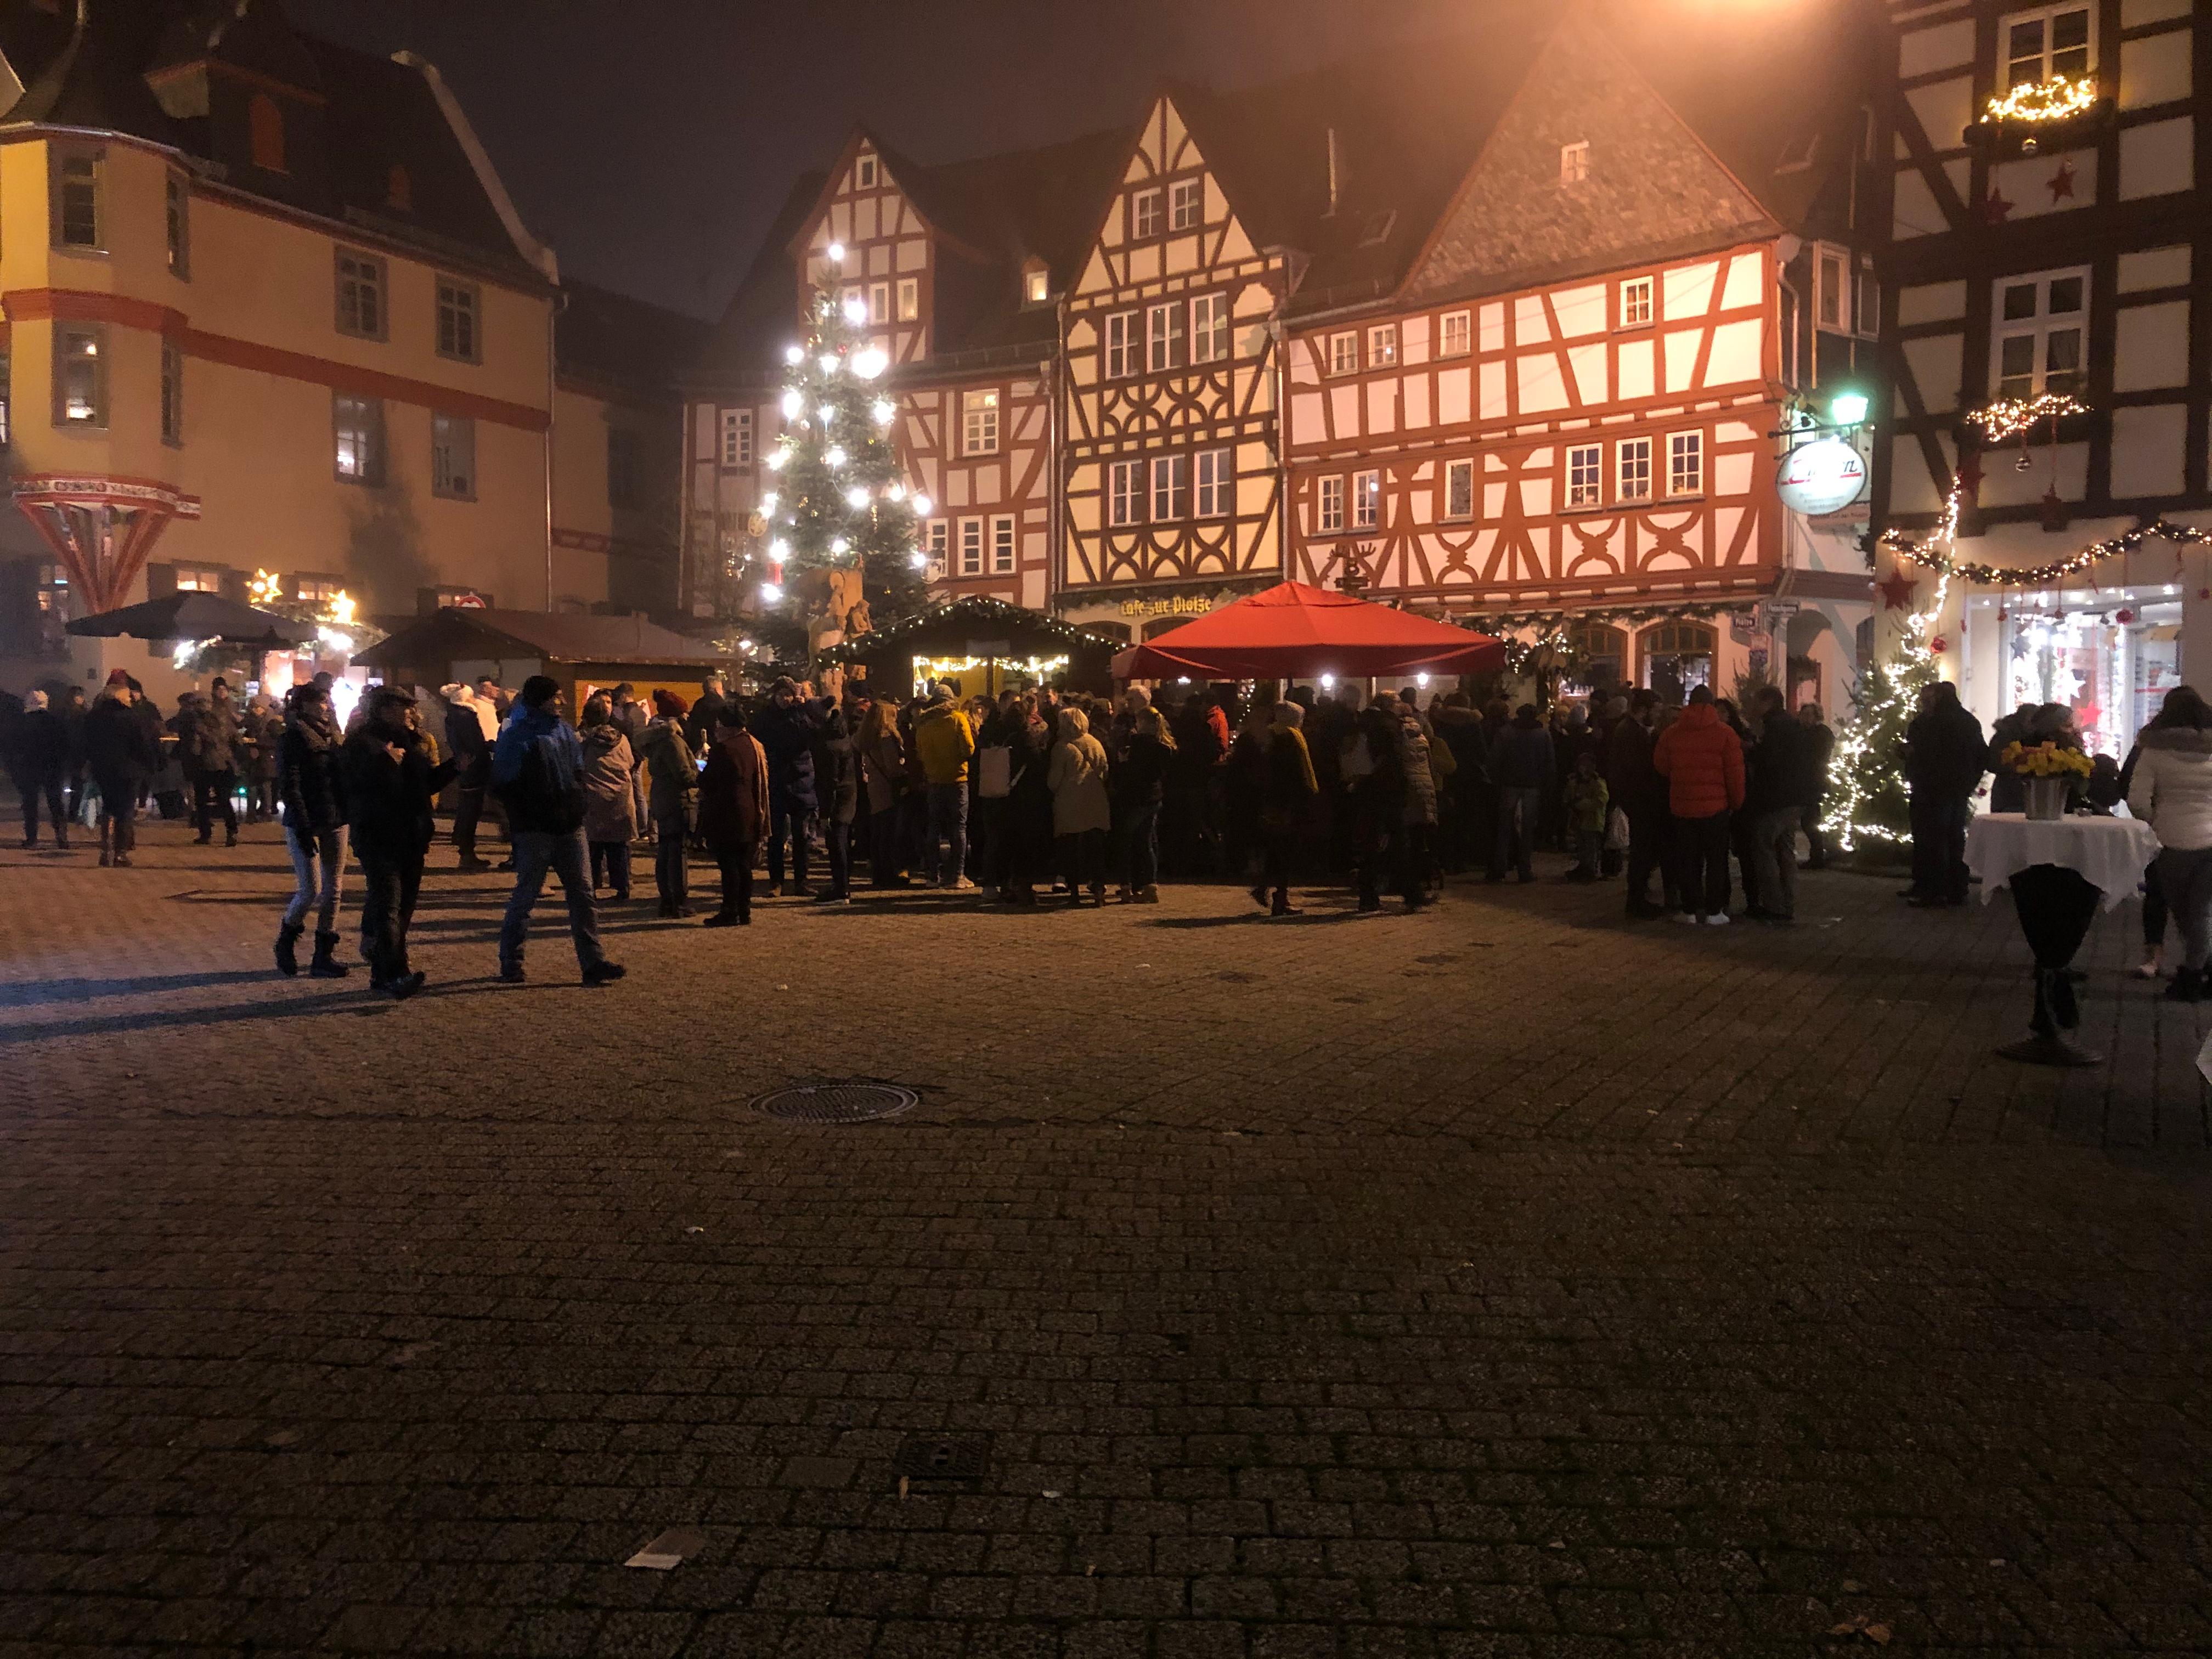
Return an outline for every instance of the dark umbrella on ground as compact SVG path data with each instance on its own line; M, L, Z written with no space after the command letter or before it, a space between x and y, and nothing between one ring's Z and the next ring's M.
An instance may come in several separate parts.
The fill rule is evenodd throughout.
M319 632L315 623L296 621L209 592L180 592L164 598L75 620L66 626L71 635L98 637L129 636L149 640L214 640L228 644L266 650L289 649L314 639Z

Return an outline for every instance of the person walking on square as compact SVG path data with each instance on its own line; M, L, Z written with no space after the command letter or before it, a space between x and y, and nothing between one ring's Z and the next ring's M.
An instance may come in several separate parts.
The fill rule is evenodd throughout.
M626 732L614 720L612 702L602 692L586 699L579 732L586 804L585 830L589 852L593 890L611 886L616 902L628 902L631 896L631 844L637 832L634 786L635 762Z
M1656 770L1668 780L1683 908L1677 919L1687 924L1728 925L1729 830L1732 815L1742 805L1745 787L1742 746L1735 732L1722 721L1710 687L1694 687L1681 715L1659 735L1651 756Z
M489 870L493 866L477 854L477 842L489 779L492 746L498 732L498 716L492 704L462 684L446 685L440 693L448 705L445 723L447 751L460 767L456 778L457 799L452 833L459 872L474 873Z
M585 985L597 986L623 978L625 969L606 958L599 938L584 829L583 754L576 731L562 718L562 693L555 680L539 674L526 680L518 705L495 746L491 781L507 811L517 877L503 919L500 938L499 975L511 984L525 980L525 949L530 917L550 871L562 886L574 945Z
M140 792L161 765L158 718L149 728L137 706L137 694L128 674L120 668L114 670L87 714L84 729L85 761L101 798L99 826L100 866L129 867L135 841L135 823Z
M975 885L964 876L969 763L976 749L972 725L949 688L941 684L933 690L928 704L915 717L913 746L925 775L927 809L923 863L925 880L930 884L961 890Z
M35 689L27 695L22 714L16 719L5 761L22 804L25 830L23 847L27 849L37 846L40 803L46 805L58 850L69 851L70 842L64 803L64 785L68 763L68 732L61 716L51 709L47 692Z
M664 689L653 693L654 716L639 743L648 786L648 806L655 829L655 878L660 920L689 918L687 856L690 841L690 806L698 785L699 769L684 733L688 708L679 696Z
M749 730L738 704L726 702L718 711L707 764L698 783L698 833L718 863L722 899L719 909L702 924L708 927L750 926L752 869L772 816L769 757Z
M2150 824L2161 848L2155 864L2157 888L2181 935L2183 956L2165 994L2179 1002L2212 1000L2207 967L2212 967L2212 714L2193 688L2185 685L2168 691L2155 720L2140 735L2127 797L2130 812Z
M345 739L342 751L343 788L352 847L364 875L363 931L368 945L372 987L403 1001L420 990L427 976L410 967L408 938L428 847L434 833L432 803L456 769L451 759L434 764L412 719L415 698L405 690L388 686L371 697L368 717Z
M328 693L313 684L295 688L288 698L284 724L276 741L277 791L296 887L281 922L275 949L276 965L287 977L297 974L296 947L311 907L317 910L314 954L308 970L313 977L343 977L349 970L334 957L339 939L337 915L348 848L347 802L341 756L344 741Z
M1979 720L1962 706L1955 685L1940 679L1922 689L1917 712L1906 727L1903 774L1910 791L1909 815L1912 840L1912 881L1906 897L1917 908L1966 905L1971 881L1964 853L1971 799L1986 769L1987 748Z

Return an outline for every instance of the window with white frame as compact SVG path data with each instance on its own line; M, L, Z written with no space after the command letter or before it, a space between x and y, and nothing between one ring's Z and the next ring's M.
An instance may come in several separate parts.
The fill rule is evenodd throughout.
M1602 446L1594 445L1571 446L1566 452L1565 505L1571 509L1593 507L1601 504L1602 497Z
M994 453L999 446L1000 423L1000 394L996 388L963 392L963 454L974 455Z
M1654 279L1649 276L1623 280L1619 289L1620 326L1624 329L1649 326L1653 322L1654 307Z
M432 421L432 478L434 495L456 499L474 500L476 494L475 442L474 422L471 417L434 412Z
M1198 295L1191 301L1191 362L1200 363L1225 360L1230 355L1231 343L1228 296L1219 293Z
M1139 366L1137 346L1138 313L1127 312L1109 315L1105 320L1105 374L1108 379L1127 378L1136 374Z
M1157 188L1137 192L1133 198L1133 234L1139 239L1158 236L1162 232L1164 215L1163 192Z
M1616 449L1616 477L1615 499L1621 502L1642 502L1652 499L1652 441L1647 437L1620 441Z
M880 281L871 283L869 290L869 318L872 325L883 325L891 320L891 301L890 286L888 282Z
M1395 364L1397 360L1397 328L1395 323L1375 325L1368 331L1368 361L1370 367L1384 367Z
M872 155L864 155L857 158L855 180L857 188L866 189L873 188L878 185L878 158Z
M1585 182L1589 176L1590 160L1590 143L1587 141L1580 141L1561 146L1559 165L1559 183L1565 188Z
M74 325L55 329L54 424L63 428L101 428L108 425L107 337L104 325Z
M2030 398L2045 392L2078 392L2081 386L2088 301L2088 273L2086 268L2001 278L1996 285L1992 353L1996 395L2004 398Z
M1109 471L1108 524L1112 527L1128 527L1141 520L1143 492L1143 463L1135 459L1113 462Z
M1445 313L1440 320L1438 356L1446 357L1469 355L1472 340L1472 313L1466 311Z
M983 570L984 543L984 521L980 518L963 518L959 524L959 573L963 577L981 574Z
M1667 493L1671 498L1701 495L1704 489L1703 434L1695 431L1668 434L1668 441Z
M174 568L173 576L175 591L194 592L221 593L225 573L221 568L204 567L191 567L180 565Z
M1050 277L1048 270L1041 266L1028 270L1024 275L1024 300L1030 304L1041 303L1048 299L1050 291Z
M1356 373L1358 368L1358 341L1357 332L1345 331L1331 336L1329 341L1328 368L1331 374L1339 375Z
M339 248L335 254L336 290L336 325L340 333L380 341L386 337L386 262L376 257Z
M436 349L440 356L470 362L481 362L481 294L476 285L442 276L436 282Z
M1227 447L1200 452L1197 457L1196 515L1201 518L1227 517L1232 513L1234 502L1234 451Z
M332 398L332 418L336 476L343 480L374 485L382 483L384 470L385 420L382 399L334 392Z
M919 278L906 277L899 280L896 288L897 319L903 322L917 321L919 315Z
M2081 77L2090 73L2094 46L2094 8L2077 0L2073 3L2049 5L2006 15L1999 24L2003 91L2059 77Z
M942 519L933 519L927 523L925 550L928 564L927 574L933 580L941 580L946 574L950 533L949 521Z
M1465 520L1474 517L1474 463L1471 459L1449 460L1445 467L1445 485L1443 516L1447 520Z
M1154 374L1182 368L1185 364L1184 307L1177 301L1152 306L1147 312L1147 367Z
M1190 458L1187 455L1156 457L1151 461L1151 520L1156 523L1183 520L1190 517Z
M100 251L106 247L102 190L105 152L97 147L54 146L52 151L52 244L59 249Z
M1848 252L1842 248L1823 244L1818 246L1814 262L1815 321L1820 329L1833 331L1850 331L1852 313L1849 284L1850 266Z
M1368 471L1355 474L1352 482L1352 525L1354 529L1373 529L1379 524L1380 489L1380 471Z
M1016 519L1011 515L1001 515L993 518L991 528L991 567L993 573L1001 574L1013 573L1017 565Z
M746 409L724 409L720 415L720 465L727 469L751 465L753 458L753 412Z
M1316 526L1318 533L1331 534L1341 532L1345 527L1345 479L1340 476L1322 477L1319 482Z
M1170 225L1171 229L1182 230L1196 228L1202 221L1203 183L1198 179L1176 180L1170 187Z

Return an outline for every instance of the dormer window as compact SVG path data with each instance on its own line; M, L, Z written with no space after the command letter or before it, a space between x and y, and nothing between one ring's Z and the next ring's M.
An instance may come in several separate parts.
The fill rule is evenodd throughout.
M855 181L857 189L871 189L876 187L878 181L878 160L873 155L863 155L857 159L855 165Z
M1050 277L1048 270L1042 264L1030 266L1025 271L1024 276L1024 295L1025 302L1031 304L1044 303L1050 296Z
M274 100L266 94L258 92L248 103L249 153L253 166L264 171L282 173L286 172L286 138L283 112Z
M1563 145L1560 151L1559 181L1562 187L1571 187L1585 182L1589 177L1590 160L1590 144L1587 140Z

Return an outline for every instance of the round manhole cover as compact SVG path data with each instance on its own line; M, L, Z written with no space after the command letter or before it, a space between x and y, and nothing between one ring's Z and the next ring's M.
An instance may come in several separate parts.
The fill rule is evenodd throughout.
M901 1086L873 1083L836 1082L790 1086L757 1097L752 1103L763 1114L782 1120L823 1124L848 1124L881 1119L902 1114L919 1103L915 1091Z

